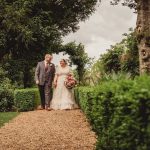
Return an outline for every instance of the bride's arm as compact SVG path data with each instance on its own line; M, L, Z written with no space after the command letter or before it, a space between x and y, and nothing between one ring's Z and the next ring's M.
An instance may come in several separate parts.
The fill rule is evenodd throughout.
M57 65L55 74L54 78L53 82L54 81L53 83L55 88L56 88L58 79L59 73L58 74L59 70L59 67Z
M56 87L57 86L58 74L55 74L54 81L54 87Z
M58 74L55 74L54 81L54 83L57 83L58 78Z

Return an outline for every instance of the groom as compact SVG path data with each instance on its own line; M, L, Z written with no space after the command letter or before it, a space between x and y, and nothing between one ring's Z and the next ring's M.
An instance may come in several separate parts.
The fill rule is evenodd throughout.
M52 55L48 54L45 55L45 60L40 62L38 62L35 72L35 79L36 83L38 86L40 94L41 102L41 108L39 109L43 109L50 110L50 102L52 98L52 82L54 78L55 72L55 67L53 63L51 63L52 57L53 59Z

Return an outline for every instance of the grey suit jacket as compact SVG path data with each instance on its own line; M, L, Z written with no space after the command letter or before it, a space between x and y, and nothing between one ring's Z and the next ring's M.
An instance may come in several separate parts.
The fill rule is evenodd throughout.
M51 85L52 87L53 78L54 80L55 70L55 65L52 63L51 62L48 66L48 70L46 72L45 69L45 65L44 61L40 61L42 62L38 62L35 72L35 81L39 80L37 81L39 81L39 85L44 85L45 83L46 81L50 87Z

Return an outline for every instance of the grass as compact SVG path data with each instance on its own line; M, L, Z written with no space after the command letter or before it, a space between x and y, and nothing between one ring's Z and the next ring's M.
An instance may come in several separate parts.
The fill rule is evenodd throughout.
M20 113L17 112L0 112L0 126L1 128L4 124L5 123L9 122L9 120L13 119L15 117Z

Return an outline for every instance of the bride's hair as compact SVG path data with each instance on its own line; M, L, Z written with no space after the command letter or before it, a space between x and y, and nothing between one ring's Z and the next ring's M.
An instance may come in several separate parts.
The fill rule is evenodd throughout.
M68 64L66 59L60 59L67 65Z

